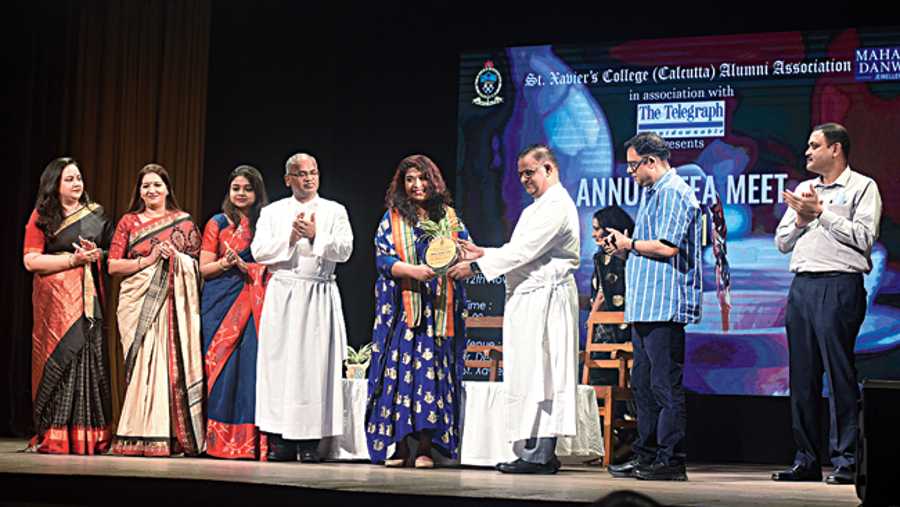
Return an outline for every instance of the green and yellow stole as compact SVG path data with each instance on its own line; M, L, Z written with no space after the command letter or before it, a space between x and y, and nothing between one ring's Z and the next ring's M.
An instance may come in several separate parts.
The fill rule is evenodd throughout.
M444 274L439 276L437 282L435 308L435 336L454 337L454 288L453 281ZM393 242L399 259L404 262L417 265L423 263L416 254L414 228L406 222L397 210L393 208L390 211L390 216ZM412 329L418 326L421 322L422 306L422 283L414 279L402 278L400 282L402 301L406 316L405 320L408 327ZM445 219L455 223L458 219L453 208L447 207ZM458 237L458 232L453 231L451 236L455 241Z

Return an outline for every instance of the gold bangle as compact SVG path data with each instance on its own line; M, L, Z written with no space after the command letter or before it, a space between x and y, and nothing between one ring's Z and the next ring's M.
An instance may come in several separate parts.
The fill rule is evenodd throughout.
M142 257L139 257L137 258L138 264L137 263L138 269L141 269L141 265Z
M70 253L68 261L69 267L70 268L76 267L74 265L74 261L75 255Z

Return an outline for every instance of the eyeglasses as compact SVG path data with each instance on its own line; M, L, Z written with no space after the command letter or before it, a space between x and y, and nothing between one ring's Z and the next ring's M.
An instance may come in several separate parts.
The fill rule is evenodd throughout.
M525 179L531 179L537 171L538 170L536 169L544 166L539 165L537 168L531 168L522 170L518 172L520 179L524 178Z
M319 172L314 170L309 172L304 171L296 172L297 173L292 172L288 172L287 175L297 178L302 179L306 179L307 177L311 178L315 178L319 176Z
M627 171L632 172L636 171L639 167L646 163L650 160L650 156L643 156L640 160L636 161L627 161Z

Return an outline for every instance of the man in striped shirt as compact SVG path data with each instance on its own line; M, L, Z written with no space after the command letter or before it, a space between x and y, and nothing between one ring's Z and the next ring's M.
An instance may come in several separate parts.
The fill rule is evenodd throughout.
M700 322L702 299L700 206L692 190L669 164L670 151L662 137L647 131L637 135L625 143L628 172L644 190L633 233L610 229L603 248L607 253L629 257L626 267L626 286L625 321L632 324L632 340L634 347L634 362L632 370L632 385L638 412L638 437L634 445L636 458L626 464L610 466L609 471L615 477L635 477L646 480L686 480L684 439L686 432L685 396L683 386L683 373L686 324Z

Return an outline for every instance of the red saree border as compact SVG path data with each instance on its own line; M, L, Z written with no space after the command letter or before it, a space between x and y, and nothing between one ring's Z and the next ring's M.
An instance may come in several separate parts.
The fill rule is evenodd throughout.
M129 456L168 457L182 452L176 441L169 438L158 438L126 437L116 436L113 441L110 451L111 454Z
M258 338L260 318L265 292L265 281L266 267L258 264L249 264L247 275L249 279L224 317L212 339L204 360L205 371L207 378L207 395L211 392L232 353L236 350L251 315L254 317L254 322Z
M111 427L95 428L78 425L71 426L54 426L50 428L41 435L36 435L30 440L28 448L38 453L57 454L68 454L91 455L104 454L109 450L112 439Z
M241 459L264 460L267 449L267 436L252 423L236 424L231 424L209 419L207 429L207 454L215 457L229 459Z

